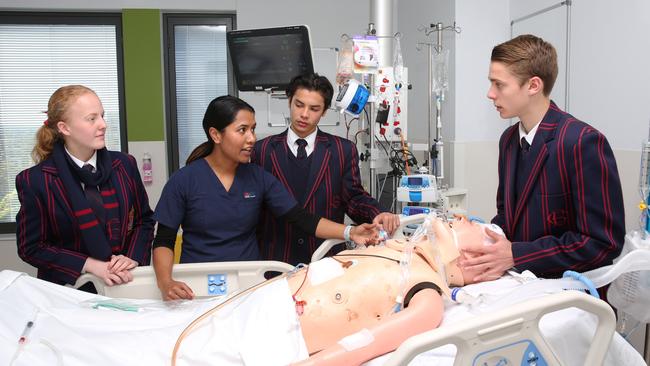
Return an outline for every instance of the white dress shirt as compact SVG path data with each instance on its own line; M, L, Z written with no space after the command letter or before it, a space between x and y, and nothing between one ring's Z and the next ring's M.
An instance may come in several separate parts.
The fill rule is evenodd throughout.
M81 168L83 168L84 165L89 164L93 167L93 171L96 171L97 167L97 152L95 151L94 153L88 161L84 162L77 158L69 152L69 150L64 146L66 153L69 155L73 162ZM80 181L82 189L86 188L85 187L84 183Z
M521 138L524 136L531 147L537 130L541 122L541 121L536 124L527 134L525 131L522 123L520 120L519 125L519 142L521 146Z
M296 141L301 138L289 127L287 137L287 144L293 155L297 157L297 151L299 146ZM307 157L314 151L315 145L315 141L318 129L317 129L303 139L306 140L307 144L305 148L306 150Z

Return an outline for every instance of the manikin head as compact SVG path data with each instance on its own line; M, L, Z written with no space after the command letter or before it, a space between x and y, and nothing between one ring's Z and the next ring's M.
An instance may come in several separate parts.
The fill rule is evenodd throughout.
M436 256L440 256L440 262L445 266L445 270L447 281L450 286L460 286L473 283L475 277L482 273L459 268L458 260L469 254L465 251L471 251L480 246L491 245L494 241L486 232L486 230L492 230L497 233L503 235L503 233L498 226L481 224L467 220L465 217L459 217L455 220L449 223L434 217L431 221L431 229L434 235L433 241L426 238L416 244L419 253L424 256L427 261L431 263L437 263Z

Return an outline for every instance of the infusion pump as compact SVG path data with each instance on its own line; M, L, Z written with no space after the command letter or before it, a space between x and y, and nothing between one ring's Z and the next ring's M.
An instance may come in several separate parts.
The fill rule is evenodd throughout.
M397 200L403 202L436 202L438 199L438 194L436 182L436 177L433 175L418 174L414 175L406 175L401 177L397 191Z

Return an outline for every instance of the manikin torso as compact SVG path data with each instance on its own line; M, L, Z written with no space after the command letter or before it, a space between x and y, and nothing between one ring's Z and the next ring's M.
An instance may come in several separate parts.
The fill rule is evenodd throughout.
M374 326L392 314L398 293L401 293L401 272L399 262L402 257L403 241L389 240L385 246L370 247L362 249L343 251L328 261L353 262L348 266L343 263L334 263L342 268L331 271L339 274L325 282L313 284L309 277L304 281L307 270L303 269L288 279L290 288L297 301L305 301L299 316L303 335L310 354L321 350L337 342L342 338L366 328ZM412 256L408 278L404 288L405 293L418 283L425 282L434 283L446 292L447 287L435 269L435 258L432 250L426 249L427 240L419 242Z

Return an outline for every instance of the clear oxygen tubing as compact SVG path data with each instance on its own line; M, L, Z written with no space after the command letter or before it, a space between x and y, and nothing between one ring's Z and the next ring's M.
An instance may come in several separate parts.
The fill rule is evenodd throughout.
M442 262L441 255L438 244L436 246L436 237L432 227L431 220L436 218L435 214L430 214L425 221L427 228L427 236L430 244L433 248L434 255L436 264L441 280L446 287L449 287L449 282L448 284L447 279L445 263Z
M435 244L435 237L432 226L431 220L436 218L434 214L428 214L421 226L420 224L411 237L406 241L400 262L400 274L399 291L396 297L396 302L391 312L399 312L403 307L404 297L406 294L408 281L410 277L410 265L415 247L415 243L421 240L426 236L433 248L437 267L442 280L446 282L446 277L444 265L441 260L437 246Z
M411 240L407 240L404 247L404 251L402 253L399 264L400 270L400 277L398 289L399 289L396 298L396 302L392 310L395 313L401 311L403 308L404 302L404 298L406 294L408 281L410 277L410 266L415 242Z
M547 294L567 290L587 291L593 286L580 280L574 278L544 279L534 278L526 281L516 287L505 293L493 294L495 293L471 293L465 289L461 288L452 288L452 300L458 303L468 305L470 312L480 307L481 312L495 310L532 298L538 297Z
M399 264L400 268L400 278L398 292L396 296L396 302L392 310L393 314L403 309L404 298L407 290L406 288L410 275L410 265L415 244L417 242L423 238L427 233L426 227L431 226L428 215L423 224L419 226L408 240L406 241Z
M596 288L602 287L612 282L624 273L645 270L650 270L650 250L642 249L636 249L626 255L614 264L582 273L567 271L566 277L559 279L531 279L504 295L493 295L482 293L475 296L460 288L452 288L452 300L472 306L488 304L489 308L494 309L518 302L522 299L536 296L546 293L564 290L585 290L594 293Z
M417 228L412 235L409 240L413 243L420 241L426 235L429 241L433 248L436 264L438 270L442 280L444 281L446 286L450 285L446 282L446 270L444 264L441 259L439 249L435 242L435 235L433 231L432 220L440 219L446 221L447 219L445 215L439 216L435 212L427 215L421 225L417 227Z

